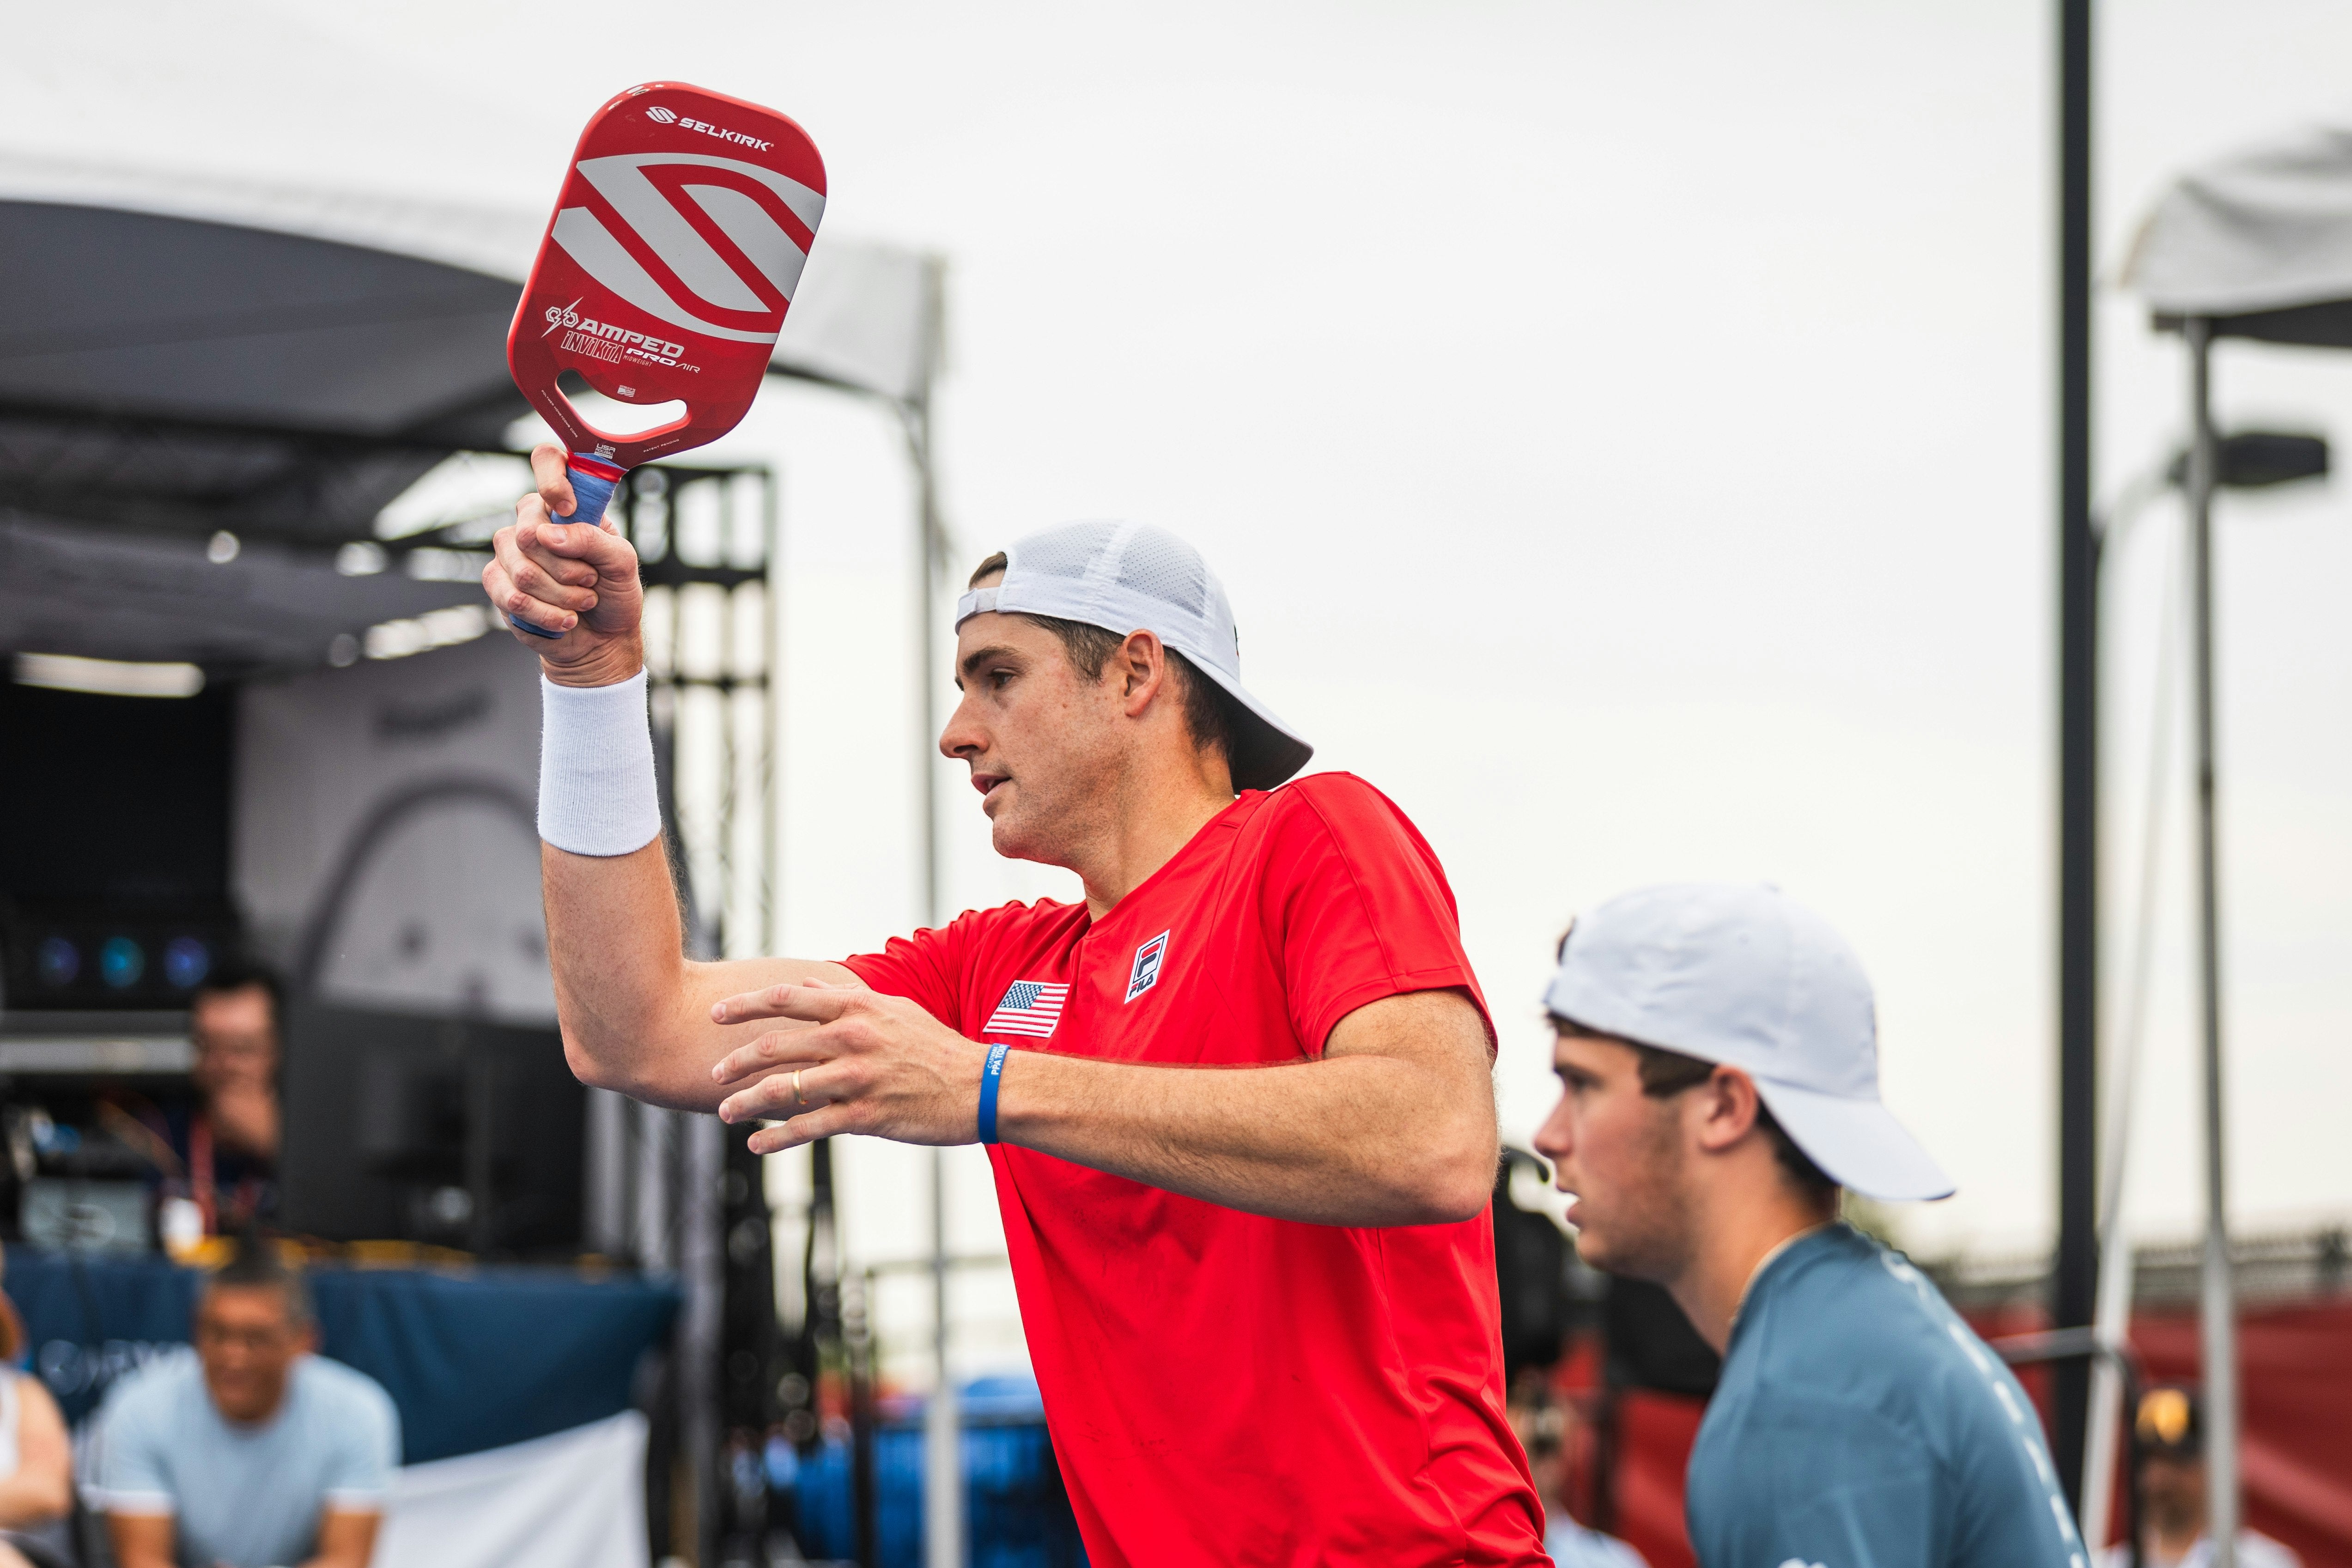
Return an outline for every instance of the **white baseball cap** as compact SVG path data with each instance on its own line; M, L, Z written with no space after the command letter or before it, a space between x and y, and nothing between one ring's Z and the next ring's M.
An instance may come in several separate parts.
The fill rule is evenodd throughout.
M1586 1029L1747 1070L1780 1127L1822 1170L1842 1185L1885 1201L1948 1197L1955 1184L1879 1099L1874 993L1855 954L1827 921L1772 888L1759 885L1675 884L1641 889L1615 898L1577 919L1563 943L1559 968L1545 996L1549 1011Z
M1229 765L1237 789L1272 789L1295 774L1311 758L1314 748L1241 685L1237 629L1227 595L1195 548L1162 529L1133 522L1099 521L1067 524L1027 536L1006 549L1008 564L999 583L964 594L958 602L955 626L982 613L1024 614L1080 622L1123 636L1147 629L1186 658L1234 700L1234 742Z

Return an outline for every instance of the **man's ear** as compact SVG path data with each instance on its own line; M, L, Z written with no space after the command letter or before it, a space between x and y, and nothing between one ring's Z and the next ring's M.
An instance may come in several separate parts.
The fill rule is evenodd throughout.
M1709 1152L1721 1152L1734 1146L1756 1127L1761 1100L1751 1079L1738 1068L1718 1065L1706 1081L1696 1087L1692 1096L1698 1108L1697 1131L1700 1146Z
M1122 680L1129 717L1139 717L1150 698L1167 688L1167 652L1154 633L1139 630L1124 639L1115 656Z

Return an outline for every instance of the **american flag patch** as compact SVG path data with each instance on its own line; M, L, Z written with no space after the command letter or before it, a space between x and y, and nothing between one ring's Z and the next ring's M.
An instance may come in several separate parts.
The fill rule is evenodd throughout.
M1021 981L1013 983L981 1032L984 1034L1016 1034L1044 1038L1052 1036L1070 992L1069 984Z

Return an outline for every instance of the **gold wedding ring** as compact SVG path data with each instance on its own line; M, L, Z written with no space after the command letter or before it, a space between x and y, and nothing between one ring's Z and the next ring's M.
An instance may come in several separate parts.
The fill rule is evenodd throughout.
M802 1085L802 1074L804 1069L795 1069L792 1076L792 1082L796 1103L803 1109L808 1109L808 1103L805 1099Z

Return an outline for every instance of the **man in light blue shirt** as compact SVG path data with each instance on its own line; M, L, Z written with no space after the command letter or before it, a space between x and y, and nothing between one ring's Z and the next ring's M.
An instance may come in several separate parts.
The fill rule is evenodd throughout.
M367 1568L399 1454L398 1414L382 1386L355 1370L315 1355L317 1336L303 1283L261 1247L251 1245L206 1285L194 1313L194 1351L153 1362L115 1386L99 1415L94 1502L105 1514L121 1568Z
M1891 1201L1944 1197L1952 1184L1879 1100L1874 1000L1858 960L1825 921L1769 888L1691 885L1646 889L1603 904L1571 926L1547 999L1564 1095L1535 1142L1552 1160L1587 1263L1664 1285L1725 1363L1689 1462L1685 1509L1701 1568L2085 1568L2085 1557L2032 1408L2011 1373L1907 1261L1838 1220L1843 1186Z

